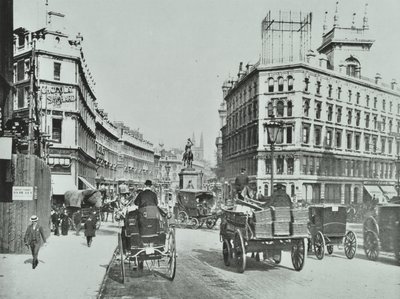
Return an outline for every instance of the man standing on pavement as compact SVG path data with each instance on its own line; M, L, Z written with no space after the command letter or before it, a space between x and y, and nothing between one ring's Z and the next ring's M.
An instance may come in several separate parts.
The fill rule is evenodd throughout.
M39 218L35 215L33 215L30 219L31 223L27 228L24 239L24 242L26 246L30 247L32 254L33 259L32 262L32 267L34 270L37 266L39 262L38 261L38 255L41 244L41 240L43 240L43 243L46 243L46 238L45 240L44 232L42 228L38 223Z
M96 225L92 215L90 215L85 222L84 226L86 239L87 239L87 243L88 247L90 247L92 242L93 237L95 237Z
M58 212L54 209L52 209L51 214L51 220L54 226L54 235L59 236L60 233L59 232L60 216Z
M237 194L239 199L244 199L243 195L242 194L243 189L248 186L249 182L249 179L244 168L242 168L241 171L241 173L236 177L235 182L235 186Z

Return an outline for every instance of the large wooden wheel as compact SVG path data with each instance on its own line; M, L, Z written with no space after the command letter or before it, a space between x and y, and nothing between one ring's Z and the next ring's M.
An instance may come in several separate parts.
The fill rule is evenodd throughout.
M373 231L366 231L364 235L364 249L365 253L369 259L374 261L378 259L379 253L379 239L377 234Z
M313 243L314 251L314 252L316 256L319 260L323 259L324 255L325 247L325 240L323 235L319 230L314 237Z
M179 224L186 224L189 219L189 218L186 212L184 211L180 211L178 214L178 215L177 219Z
M292 242L291 257L293 266L296 271L301 271L304 266L306 253L305 244L305 240L303 239L292 240Z
M223 244L222 255L223 253L223 258L225 266L230 266L231 261L232 257L232 246L229 239L224 239Z
M120 257L121 271L121 277L122 283L125 283L126 278L125 269L124 261L123 250L123 246L121 233L118 233L118 244Z
M334 245L331 244L327 245L327 251L330 256L332 254L334 249L333 250L333 246Z
M168 243L168 256L167 267L167 271L166 275L168 279L172 281L174 279L176 272L176 250L175 233L173 229L172 228L169 232Z
M356 236L352 231L349 231L346 235L344 241L344 248L345 254L348 259L353 259L353 258L355 255L357 248L357 244L358 244Z
M239 229L237 229L234 236L234 247L233 245L234 251L235 263L237 270L237 272L242 273L245 271L246 265L246 251L244 243L244 241L242 233Z
M189 222L192 229L198 229L199 227L199 222L197 218L191 218Z

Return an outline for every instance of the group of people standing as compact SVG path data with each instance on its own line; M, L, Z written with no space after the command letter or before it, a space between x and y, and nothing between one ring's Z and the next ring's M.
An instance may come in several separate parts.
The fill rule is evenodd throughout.
M70 219L67 214L66 211L61 212L61 213L56 210L57 209L52 209L51 214L51 221L53 225L54 231L54 235L59 236L60 236L60 225L61 227L61 235L65 235L64 236L68 235L68 232L70 228Z

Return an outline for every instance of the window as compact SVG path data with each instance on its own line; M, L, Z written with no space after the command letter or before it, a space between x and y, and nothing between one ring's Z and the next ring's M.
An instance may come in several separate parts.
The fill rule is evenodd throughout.
M321 102L316 102L316 118L319 119L321 118L321 106L322 106Z
M360 64L358 60L352 56L351 56L345 60L346 70L346 75L354 77L359 77L360 73Z
M319 94L320 94L321 86L321 82L319 81L317 81L316 86L316 93Z
M277 174L283 174L283 170L284 160L280 155L277 159L277 166L276 164L277 170Z
M386 139L383 137L381 139L381 153L384 154L385 152Z
M361 112L360 111L356 111L356 125L357 127L360 126L360 114Z
M327 146L331 146L332 144L332 131L330 130L327 131L326 140L326 144Z
M25 64L24 67L24 77L25 81L27 79L29 79L30 73L29 75L30 67L30 60L28 59L26 59L24 63Z
M365 140L364 138L365 143L364 146L365 144L364 148L365 146L365 151L370 151L370 141L369 143L370 139L369 136L365 136Z
M369 114L366 114L365 119L365 127L368 128L369 128L370 117Z
M369 95L366 95L366 105L368 108L370 103L370 99Z
M328 97L331 98L332 96L332 86L330 83L328 86Z
M360 100L360 94L358 91L356 94L356 104L359 104Z
M378 129L377 116L375 116L377 115L373 116L373 127L376 131Z
M292 142L292 132L293 128L292 126L288 126L286 129L286 138L287 138L286 142L287 144L291 144Z
M305 78L304 83L305 81L305 84L304 91L307 92L309 91L309 78Z
M293 106L291 101L290 100L287 104L287 116L292 116L292 110Z
M282 92L284 89L284 81L282 77L279 77L278 80L278 91Z
M288 76L288 91L292 91L293 89L293 78L292 76Z
M355 148L356 150L360 150L360 135L356 134L358 135L355 135Z
M271 172L271 160L272 159L268 158L265 160L265 164L266 174L270 174Z
M308 126L304 126L303 124L303 143L304 143L308 144L309 142L309 128Z
M390 134L391 132L392 134L393 125L392 120L389 120L388 130Z
M341 97L341 87L338 87L337 90L337 98L340 99Z
M348 101L351 102L352 98L352 91L350 90L348 90Z
M315 139L315 145L319 146L321 143L321 128L317 127L316 129L315 127L315 133L314 131Z
M383 99L382 104L382 108L385 112L386 108L386 101L387 100Z
M393 105L392 101L390 101L389 106L389 111L392 111L393 109Z
M309 100L304 100L303 106L304 116L308 117L309 115Z
M19 81L24 80L25 76L25 65L24 60L21 60L17 62L17 80Z
M380 129L381 131L385 131L386 129L386 118L384 117L382 117L381 128Z
M377 137L373 137L372 140L373 152L376 153L377 149Z
M270 101L270 103L268 103L267 109L268 117L272 117L274 116L273 109L273 105Z
M337 109L337 123L340 123L341 121L342 113L342 109L343 108L339 107Z
M283 117L284 115L284 105L283 101L278 101L277 106L277 116L279 117Z
M347 124L350 125L352 124L352 111L350 110L348 110L347 119Z
M274 92L274 80L273 78L269 78L268 81L268 91L270 92Z
M58 81L60 80L61 64L62 63L54 62L54 80L58 80Z
M374 97L374 104L373 108L376 109L377 107L377 97Z
M288 158L287 161L287 172L289 175L293 174L294 166L294 158Z
M352 135L351 133L347 133L347 149L351 149L352 145Z
M62 119L52 119L52 139L55 141L53 142L61 143L62 133Z
M335 142L337 148L340 148L341 146L341 140L342 136L341 135L341 131L336 131Z
M20 87L19 86L17 90L18 108L21 108L25 106L25 101L24 88Z
M328 108L328 121L332 121L333 115L333 109L332 105L329 105Z
M388 142L388 153L391 154L392 154L393 140L394 139L389 139Z

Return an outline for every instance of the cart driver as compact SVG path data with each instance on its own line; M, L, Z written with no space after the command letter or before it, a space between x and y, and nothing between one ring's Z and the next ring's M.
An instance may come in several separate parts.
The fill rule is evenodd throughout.
M143 191L139 193L134 201L134 204L139 207L137 208L142 208L148 206L156 206L158 205L158 201L156 193L151 190L152 182L151 180L146 180L145 183L145 187Z
M249 183L249 179L246 173L246 169L242 168L241 171L241 173L236 177L235 182L235 186L237 194L239 199L244 199L242 192L243 191L245 187L247 187Z

